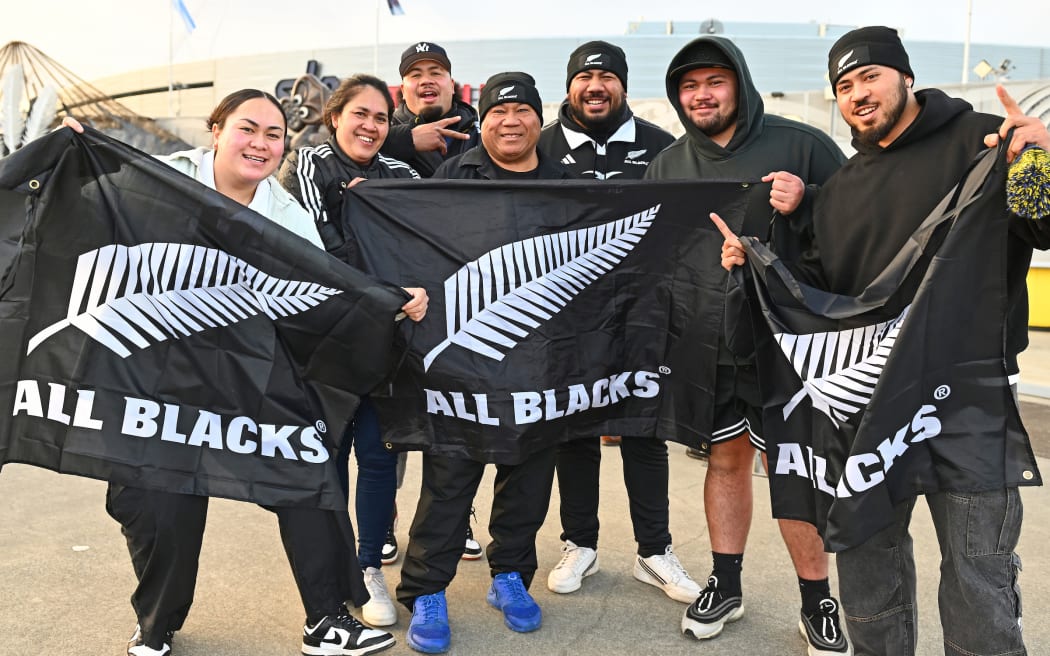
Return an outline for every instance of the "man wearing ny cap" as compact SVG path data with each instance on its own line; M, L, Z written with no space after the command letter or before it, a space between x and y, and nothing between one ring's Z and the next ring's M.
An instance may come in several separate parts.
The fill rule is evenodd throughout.
M396 598L414 613L405 638L411 648L426 653L442 653L450 649L451 639L445 591L454 576L463 548L462 536L467 526L468 514L485 469L486 462L424 453L420 496L409 538ZM536 535L545 520L554 478L554 447L530 455L519 464L497 464L489 529L491 539L486 552L493 580L487 596L488 603L502 612L505 625L515 632L529 632L541 628L542 611L527 591L537 568ZM447 160L435 173L434 178L481 180L562 180L574 177L564 167L537 150L542 120L542 103L533 78L522 72L505 72L489 77L478 100L481 119L481 145Z
M1029 146L1050 149L1050 133L1038 118L1026 116L1002 87L996 88L1007 118L975 112L970 104L936 89L913 91L914 77L908 55L895 30L875 25L854 30L842 36L829 50L829 76L840 112L851 128L857 153L822 188L814 205L814 244L796 268L803 278L829 291L856 297L880 274L945 195L958 183L974 158L985 146L995 146L1014 129L1005 151L1010 162ZM1014 551L1020 534L1022 508L1016 482L1034 477L1021 454L1007 452L1003 441L989 440L987 458L1001 461L1005 484L1002 489L954 489L925 494L941 551L939 602L945 655L1026 655L1020 623L1021 605L1017 580L1021 562ZM915 565L909 528L915 498L896 505L893 523L857 546L836 554L840 590L849 631L858 655L914 655L917 625ZM1032 248L1050 247L1050 224L1009 215L1006 242L1006 296L1003 307L1003 362L1012 390L989 388L988 394L1016 395L1017 354L1027 346L1027 294L1025 281ZM722 263L727 268L745 263L744 254L737 237L725 230Z
M445 159L467 151L478 144L478 119L476 111L457 97L457 86L451 74L451 63L444 48L432 42L419 42L408 47L402 54L399 70L402 80L400 97L402 101L393 113L388 137L381 149L383 154L407 162L423 177L430 177Z
M670 133L633 115L626 101L628 67L623 49L604 41L591 41L580 46L568 57L566 82L567 94L556 119L543 128L539 148L580 177L602 180L641 179L651 159L675 139ZM633 571L636 578L661 588L671 598L690 604L701 591L674 555L669 527L667 445L659 439L626 436L621 441L624 475L635 539L638 545ZM557 460L564 556L548 576L547 587L558 594L578 591L584 578L598 571L600 438L596 437L559 444Z
M799 254L807 242L813 194L845 160L840 150L825 134L804 124L764 113L763 101L753 83L742 53L729 39L705 35L686 45L671 61L666 78L667 94L687 133L653 159L645 179L737 179L757 184L742 223L746 230L768 235L786 254ZM714 563L705 588L684 613L681 630L699 640L719 636L725 624L740 619L744 611L741 571L752 512L752 474L756 448L765 453L761 418L762 398L756 366L752 315L742 291L726 277L721 283L726 289L723 306L709 310L722 316L715 376L714 425L697 428L712 436L704 490L704 504ZM849 645L839 627L838 604L829 590L828 558L815 527L801 521L779 520L780 529L798 577L802 605L799 621L810 655L850 654Z

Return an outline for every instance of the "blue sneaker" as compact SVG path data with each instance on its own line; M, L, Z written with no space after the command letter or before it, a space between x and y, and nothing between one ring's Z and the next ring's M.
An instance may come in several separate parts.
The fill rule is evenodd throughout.
M449 650L451 635L448 619L447 606L444 590L437 593L417 597L413 606L413 612L408 630L406 634L406 643L414 650L425 653L444 653Z
M496 575L487 596L488 603L502 611L506 626L515 632L531 632L541 627L542 615L540 608L526 590L518 572L510 572Z

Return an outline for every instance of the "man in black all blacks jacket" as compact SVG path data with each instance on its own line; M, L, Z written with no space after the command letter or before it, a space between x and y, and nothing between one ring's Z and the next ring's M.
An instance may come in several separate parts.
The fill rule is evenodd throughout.
M470 508L487 463L424 453L420 496L403 565L396 598L414 613L405 638L411 648L426 653L443 653L450 648L451 639L445 594L461 557ZM547 448L514 465L498 464L489 529L492 540L486 552L493 578L487 602L503 611L505 625L516 632L527 632L541 628L542 612L527 591L537 568L535 536L545 519L554 477L554 448ZM489 78L479 100L482 144L445 162L435 174L435 178L486 180L557 180L573 178L571 173L536 150L542 121L542 105L532 77L522 72L498 74Z
M429 42L420 42L407 48L402 55L399 71L402 78L401 91L402 101L392 115L389 135L381 150L384 155L407 162L423 177L428 178L447 159L469 150L477 145L479 140L479 125L477 112L470 105L458 99L456 84L451 75L451 64L443 47Z
M634 115L628 105L626 92L628 69L625 54L621 48L604 41L591 41L580 46L570 55L567 66L567 97L561 106L556 119L544 127L538 147L581 178L612 179L641 179L651 159L674 140L673 135L657 126Z
M667 448L663 441L646 437L595 438L575 440L558 445L557 461L564 556L548 576L547 587L557 593L571 593L581 588L583 579L598 570L600 444L609 440L620 440L630 513L638 548L633 570L636 578L659 587L672 598L688 604L701 592L674 555L669 527L668 478L669 474ZM566 79L567 97L560 108L558 118L543 128L539 148L581 178L604 180L641 179L653 157L675 140L670 133L633 115L626 101L628 66L623 49L601 40L581 44L568 58Z

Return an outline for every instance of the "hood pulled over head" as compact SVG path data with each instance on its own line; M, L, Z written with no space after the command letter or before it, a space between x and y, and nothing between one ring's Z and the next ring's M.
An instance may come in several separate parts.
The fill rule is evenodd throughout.
M734 43L725 37L706 35L698 38L685 45L672 59L668 67L665 80L667 97L674 108L691 141L702 151L713 158L722 157L758 136L761 131L764 104L755 86L743 55ZM684 73L699 68L726 68L735 72L737 79L737 114L734 135L724 148L714 142L689 119L679 100L679 83Z

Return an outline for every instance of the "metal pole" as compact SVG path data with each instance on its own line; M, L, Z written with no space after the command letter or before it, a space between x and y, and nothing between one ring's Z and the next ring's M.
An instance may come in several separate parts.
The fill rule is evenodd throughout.
M379 37L380 7L380 0L377 0L375 8L375 27L373 53L373 75L378 77L378 59Z
M963 57L962 70L962 78L961 83L964 85L968 84L969 70L971 29L972 19L972 0L967 0L966 24Z
M167 0L169 7L169 58L168 75L169 79L168 90L168 112L169 116L174 116L173 103L173 51L174 47L173 43L174 39L174 7L171 0Z

